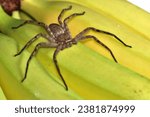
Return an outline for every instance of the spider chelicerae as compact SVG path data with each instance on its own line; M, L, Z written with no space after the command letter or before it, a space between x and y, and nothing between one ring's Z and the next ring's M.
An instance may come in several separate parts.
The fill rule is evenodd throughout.
M88 27L79 33L73 38L70 33L67 23L68 21L74 17L83 15L86 13L84 12L78 13L74 13L67 17L62 21L62 17L64 13L68 10L71 10L72 6L70 6L67 8L62 9L62 10L58 17L58 25L57 23L53 23L49 25L47 25L42 22L35 21L31 20L27 20L23 23L15 27L11 27L14 29L16 29L26 24L32 24L40 26L46 30L47 34L43 33L40 33L38 34L26 43L24 47L16 54L14 55L16 56L20 55L23 51L24 50L28 47L36 40L40 37L47 39L47 42L42 42L37 44L30 56L26 64L26 67L24 77L21 81L22 82L26 79L28 70L29 64L33 56L35 56L40 48L56 48L53 55L53 60L54 62L59 75L64 84L66 90L68 90L68 87L60 71L60 69L58 65L56 57L57 55L60 51L70 47L75 44L77 44L78 41L90 38L91 39L95 40L96 42L108 50L110 53L115 62L117 62L117 61L113 53L110 48L94 36L92 35L85 35L87 32L91 30L96 32L103 33L109 35L113 37L123 44L124 46L129 47L131 48L132 47L126 44L119 38L114 34L107 31L102 30L94 28L95 27Z

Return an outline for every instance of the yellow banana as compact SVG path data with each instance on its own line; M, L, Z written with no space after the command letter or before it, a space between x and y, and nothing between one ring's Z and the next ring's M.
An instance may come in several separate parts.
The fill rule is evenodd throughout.
M22 63L19 66L23 74L24 72L25 64L30 52L36 44L34 44L18 58L14 58L10 56L13 52L17 52L17 45L20 44L19 49L32 37L36 34L42 31L42 29L36 26L28 25L16 30L12 30L11 27L21 24L21 21L13 19L7 16L1 11L0 16L6 19L4 24L4 21L0 20L0 30L4 33L8 35L14 39L1 39L0 45L1 49L3 47L6 52L1 55L3 59L1 59L3 71L5 71L14 76L5 78L1 78L3 81L11 83L9 79L16 79L15 82L18 82L18 85L24 88L23 93L27 90L32 94L26 98L31 98L31 97L39 99L150 99L149 91L150 89L150 79L149 81L150 75L148 69L150 59L149 50L149 42L144 35L144 37L139 34L135 31L124 24L117 21L104 15L106 13L98 13L88 8L82 6L67 2L53 2L39 1L27 0L22 3L24 11L26 10L35 17L41 21L48 23L56 22L57 17L60 11L71 4L73 7L72 11L68 12L64 17L69 13L86 11L86 15L76 18L70 22L69 21L69 26L73 35L77 34L85 28L91 26L101 29L109 31L116 34L119 37L125 42L134 47L132 48L127 48L122 45L113 38L102 34L92 33L90 34L95 35L113 50L116 58L121 65L107 59L99 54L100 53L110 58L111 57L107 51L98 45L93 41L84 42L83 45L79 43L79 44L63 51L58 57L59 64L61 68L62 74L64 75L68 85L69 85L69 92L65 91L60 84L61 82L57 76L56 78L57 73L52 63L52 50L42 50L38 53L37 60L35 59L32 60L29 70L29 76L26 81L22 84L17 81L20 81L22 75L19 75L19 70L18 66L16 72L8 67L14 64L18 65L20 61ZM38 9L40 12L40 16L36 10L35 12L34 9ZM142 46L147 49L147 51L142 50ZM141 68L134 63L140 63ZM8 66L8 61L12 61ZM7 85L2 83L2 87ZM3 35L0 35L4 38L7 37ZM9 58L6 62L5 58ZM91 48L83 46L86 45ZM129 70L129 68L133 70ZM12 83L12 85L16 83Z
M69 22L71 32L75 35L85 28L89 26L91 26L111 32L115 34L119 37L125 42L134 47L131 49L126 48L121 46L121 44L111 37L104 35L91 33L95 35L107 45L111 48L119 62L121 64L145 76L149 78L150 78L149 65L150 67L150 48L149 46L150 42L147 37L142 35L133 29L123 23L118 21L114 19L110 15L109 17L105 16L105 12L99 13L101 12L98 13L86 8L82 9L82 7L77 7L74 3L74 7L75 8L70 11L71 13L78 12L86 11L86 15L77 18L77 21L75 18L73 21ZM28 0L23 2L23 6L22 7L23 9L28 11L29 12L35 17L41 21L42 21L48 24L52 22L56 22L59 11L64 7L62 6L67 6L72 3L68 2L54 2L56 1L50 2L46 2L39 1L40 3L30 0L31 1ZM93 41L88 41L84 43L84 44L102 54L110 58L111 57L108 52L105 51L108 51L100 47ZM36 9L42 14L40 15L33 13L35 8ZM44 10L48 12L47 14L41 9L46 9ZM50 10L49 6L51 6L52 7L50 8L55 10ZM124 15L122 14L118 14L118 18L120 15ZM77 30L73 30L75 26L76 29ZM31 5L30 9L27 8ZM55 9L54 5L55 7L56 5L57 9ZM76 28L77 24L79 28ZM120 9L120 4L118 6ZM101 1L102 3L102 0L98 1L100 2ZM125 2L121 2L122 4ZM68 14L64 15L67 16ZM111 9L113 9L112 6ZM144 16L143 19L145 19ZM41 5L38 4L43 4Z
M87 7L99 13L105 14L104 15L119 21L120 22L124 23L130 28L140 34L144 37L147 37L147 39L150 39L149 31L150 27L150 24L148 23L150 19L150 13L149 13L130 3L126 0L116 0L112 1L108 0L86 0L86 4L85 1L77 0L64 0L66 1L76 3ZM63 0L48 0L51 1L65 1Z

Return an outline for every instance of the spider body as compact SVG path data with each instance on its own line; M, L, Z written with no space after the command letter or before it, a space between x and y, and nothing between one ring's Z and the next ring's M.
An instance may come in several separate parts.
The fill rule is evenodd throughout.
M64 29L58 24L50 24L49 27L52 33L52 35L56 41L57 42L61 42L66 40L71 39L70 37Z
M123 44L123 45L127 47L131 47L123 42L123 41L114 34L109 32L94 28L95 27L87 27L73 38L71 36L67 23L69 20L70 19L76 16L84 15L85 12L79 13L74 13L67 17L62 21L62 15L63 15L65 11L69 10L73 7L71 6L69 6L69 7L62 10L58 17L58 25L57 23L53 23L49 25L47 25L42 22L28 20L18 26L12 28L16 29L26 24L32 24L37 25L42 27L46 30L47 34L43 33L40 33L38 34L26 43L24 47L16 54L14 55L16 56L20 55L23 51L25 49L28 47L36 40L40 37L42 37L48 40L47 42L42 42L37 44L30 56L27 62L26 66L25 73L24 77L21 82L23 82L26 78L28 70L29 64L33 56L35 56L40 48L56 48L53 55L53 60L54 62L59 75L63 82L65 86L66 90L68 90L68 87L60 71L57 61L56 57L58 53L62 50L70 47L74 44L77 44L78 41L83 40L89 38L94 40L99 44L109 51L115 62L117 62L117 61L114 55L109 47L107 46L97 38L95 36L91 35L85 35L87 32L91 30L99 33L103 33L109 35L113 37Z
M58 24L53 23L49 25L49 26L51 33L51 34L53 38L55 43L57 43L61 51L62 50L64 49L72 46L72 44L76 44L72 39L72 38L64 28Z

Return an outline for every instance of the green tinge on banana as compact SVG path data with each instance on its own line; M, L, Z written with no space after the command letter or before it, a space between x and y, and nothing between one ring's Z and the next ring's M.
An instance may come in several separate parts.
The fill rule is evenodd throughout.
M23 57L16 57L12 56L17 52L17 44L14 39L13 39L2 34L0 34L0 41L1 59L0 57L1 65L1 74L4 74L0 77L1 79L1 85L5 92L8 99L62 99L60 98L67 99L81 99L80 97L76 95L73 91L69 90L71 91L66 92L62 86L57 82L52 79L43 69L38 63L37 61L33 59L32 64L32 65L30 68L30 73L33 73L28 75L28 79L27 83L26 80L23 84L20 82L22 77L22 73L24 73L24 69L25 67L24 62L25 64L27 59L29 55L29 54L26 50L22 56ZM32 81L30 78L33 78Z
M15 11L12 13L12 17L17 19L21 19L20 16L20 15L19 11Z
M6 100L5 94L4 93L1 87L0 88L0 100Z
M125 25L104 15L82 6L71 3L65 2L48 2L39 0L36 2L32 0L25 0L23 3L23 9L28 10L33 16L42 21L48 23L56 22L57 17L60 11L71 4L73 5L73 10L69 12L69 13L86 11L86 15L76 18L70 22L69 26L73 35L78 33L88 26L92 26L97 28L106 30L114 33L122 39L128 44L133 46L133 48L127 48L122 45L111 37L105 35L92 33L94 35L95 35L110 47L113 51L116 57L120 64L117 64L109 58L111 57L107 51L92 41L84 42L84 44L79 44L63 51L58 55L58 61L63 75L66 81L69 86L69 92L65 91L62 83L58 76L52 60L53 49L41 49L37 57L32 60L28 73L28 76L25 82L21 84L20 81L23 76L26 62L31 52L36 44L34 44L28 49L24 51L21 55L17 57L12 56L31 38L36 34L44 30L36 26L28 25L21 28L14 30L11 29L11 27L18 25L22 22L12 18L8 16L1 10L0 15L6 21L0 20L0 30L9 36L9 38L2 34L0 36L0 50L2 54L0 56L1 67L0 74L3 74L4 78L0 76L1 86L4 90L7 98L10 99L22 98L27 99L150 99L150 83L148 70L149 62L149 41L132 29ZM17 91L14 93L21 92L23 93L14 96L12 91L7 91L12 89ZM100 53L106 56L110 59L104 58ZM140 63L140 66L133 65L136 63ZM147 52L143 50L144 48L148 49ZM37 12L38 9L41 12ZM142 50L142 44L144 47ZM83 46L85 45L89 47ZM41 2L42 4L38 3Z

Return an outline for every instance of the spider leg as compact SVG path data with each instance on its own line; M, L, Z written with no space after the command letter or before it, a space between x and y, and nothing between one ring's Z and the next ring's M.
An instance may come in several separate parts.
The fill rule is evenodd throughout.
M132 48L131 47L133 46L128 45L124 42L118 37L114 34L107 31L97 29L93 27L89 27L85 29L78 34L75 38L77 38L83 35L89 31L91 30L97 32L106 34L112 36L124 45L124 46Z
M84 12L80 13L76 13L72 14L64 19L63 24L63 26L66 30L70 37L71 37L71 36L67 23L70 19L77 16L84 15L86 13Z
M62 24L62 20L61 22L62 18L62 17L65 12L65 11L73 9L72 8L72 6L70 6L67 8L62 9L62 10L58 17L58 21L61 26Z
M74 13L69 16L65 18L63 22L65 27L68 28L67 23L70 19L77 16L84 15L85 13L85 11L81 13Z
M85 11L81 13L74 13L64 19L64 24L67 25L68 20L69 20L74 17L82 15L86 14L85 13Z
M33 56L35 56L40 48L49 48L49 47L53 48L57 46L50 43L49 43L41 42L43 43L38 43L31 54L27 62L25 72L24 78L20 81L23 82L26 78L29 66L29 64Z
M19 25L18 26L12 27L12 29L16 29L21 27L25 25L26 24L32 24L37 25L43 27L46 31L48 27L48 26L42 22L40 22L32 20L26 20L26 21Z
M31 19L35 21L37 21L36 18L35 18L30 14L22 9L20 9L20 13L21 12L26 15Z
M41 33L38 34L26 43L24 47L16 54L13 56L18 56L19 55L27 48L36 40L40 37L44 37L44 38L48 39L48 35Z
M116 63L118 63L113 53L110 48L103 43L94 36L90 35L86 35L88 36L83 36L79 38L75 38L76 43L77 41L85 39L90 38L94 39L97 43L101 45L109 51L112 57Z
M56 57L60 50L60 48L57 48L54 53L53 56L53 60L54 62L58 73L61 78L61 80L62 80L64 85L65 85L66 90L68 90L68 87L60 71Z

